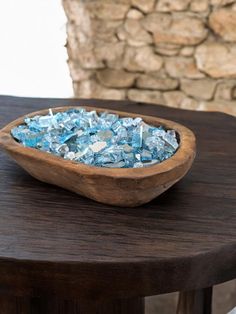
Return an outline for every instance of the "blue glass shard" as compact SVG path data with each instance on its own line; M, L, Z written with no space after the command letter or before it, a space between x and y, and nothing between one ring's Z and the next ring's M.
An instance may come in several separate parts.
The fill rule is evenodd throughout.
M134 163L133 167L136 168L140 168L144 167L144 164L141 162L138 162Z
M153 159L152 154L149 150L142 150L141 155L141 161L143 162L147 161L151 161Z
M152 159L151 161L145 161L143 164L144 167L146 167L160 163L160 161L156 159Z
M133 120L133 125L136 126L140 125L143 120L141 119L143 118L138 117L134 119Z
M132 153L123 153L123 154L122 156L125 163L125 167L128 168L132 167L134 163L134 154Z
M118 115L106 112L98 113L95 111L87 111L83 108L76 109L72 108L66 111L55 113L50 108L48 114L43 116L26 117L24 123L12 129L11 133L14 138L25 146L35 148L61 157L70 160L100 167L115 168L133 168L146 167L163 161L171 157L175 153L179 146L175 130L167 130L162 126L151 126L144 122L140 117L134 118L126 117L119 118Z
M132 146L128 145L129 144L125 144L123 145L122 146L122 150L126 153L131 153L133 150Z
M64 133L59 136L59 142L62 144L66 142L72 138L72 137L76 135L74 132L70 132L68 133Z
M122 124L120 120L116 121L116 122L112 124L111 128L116 134L121 126L122 128Z
M177 140L175 136L175 132L173 131L171 134L170 131L166 131L163 137L163 138L167 144L168 143L175 151L178 147L178 143Z
M35 148L37 147L39 142L41 141L42 137L42 135L33 134L31 135L26 137L23 141L23 145L28 147Z
M28 131L26 126L25 125L21 125L19 126L18 126L14 128L11 130L11 134L15 139L19 141L23 141Z
M139 127L137 127L134 131L133 129L132 136L132 147L136 148L140 148L142 147L143 133L143 127L141 126Z
M126 165L124 161L119 161L121 162L111 163L107 163L102 165L102 167L113 168L122 168L126 166L124 165Z
M48 152L50 152L50 144L46 139L42 139L38 144L38 148L43 151Z
M124 127L128 128L132 126L133 126L133 118L121 118L121 121Z
M96 134L97 138L102 141L110 141L114 134L111 130L100 130L102 131L98 131Z

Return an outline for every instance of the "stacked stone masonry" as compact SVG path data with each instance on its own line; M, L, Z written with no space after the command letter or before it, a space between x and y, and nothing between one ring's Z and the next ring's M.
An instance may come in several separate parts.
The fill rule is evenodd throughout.
M140 102L146 102L196 110L216 110L223 111L236 115L236 0L89 0L63 0L63 5L68 18L67 31L68 35L67 46L69 58L68 63L74 87L75 96L82 98L127 99Z

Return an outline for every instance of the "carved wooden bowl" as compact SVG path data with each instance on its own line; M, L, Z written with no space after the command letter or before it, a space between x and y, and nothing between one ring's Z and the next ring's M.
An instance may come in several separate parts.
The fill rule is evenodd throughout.
M92 199L102 203L126 207L134 207L148 202L155 198L165 191L182 178L190 168L193 162L196 150L194 134L187 128L180 124L171 121L149 116L140 115L123 112L108 110L109 112L128 117L142 117L144 121L151 125L155 126L162 125L169 129L173 129L178 133L179 139L179 147L176 153L170 158L159 164L152 165L144 168L112 168L114 169L91 166L63 159L63 158L32 148L26 147L14 140L10 133L11 129L20 124L24 123L25 116L14 121L9 124L0 131L0 144L15 161L30 174L41 181L56 185ZM48 110L41 110L27 115L28 117L38 115L44 115L48 113ZM74 107L60 107L53 108L53 112L64 111ZM102 113L106 109L101 109L83 106L88 110L95 110Z

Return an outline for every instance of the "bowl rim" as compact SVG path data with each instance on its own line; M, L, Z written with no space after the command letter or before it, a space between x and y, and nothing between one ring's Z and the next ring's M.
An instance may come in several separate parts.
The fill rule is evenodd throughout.
M174 129L179 135L180 141L178 149L174 155L163 162L145 167L137 168L113 168L99 167L64 159L63 158L37 149L24 146L13 138L11 134L11 129L23 123L25 118L40 115L44 115L48 112L50 108L36 111L30 113L19 117L8 124L0 130L0 144L14 159L14 153L23 156L28 157L57 166L62 166L61 163L63 160L63 167L79 173L83 175L100 175L119 178L136 179L169 172L175 168L181 166L190 160L194 159L196 152L196 139L194 133L188 128L176 122L158 117L120 111L99 107L87 106L80 105L82 106L63 106L51 108L54 113L65 111L71 109L81 109L83 108L89 111L106 112L117 114L122 117L141 117L143 121L155 126L156 125L162 125L170 129Z

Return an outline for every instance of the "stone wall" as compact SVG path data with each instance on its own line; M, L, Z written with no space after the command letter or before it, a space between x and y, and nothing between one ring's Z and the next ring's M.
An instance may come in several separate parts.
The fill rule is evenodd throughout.
M73 81L75 96L87 98L126 99L191 109L225 111L236 115L236 0L63 0L63 5L68 18L67 30L68 34L67 48L69 57L68 63Z

